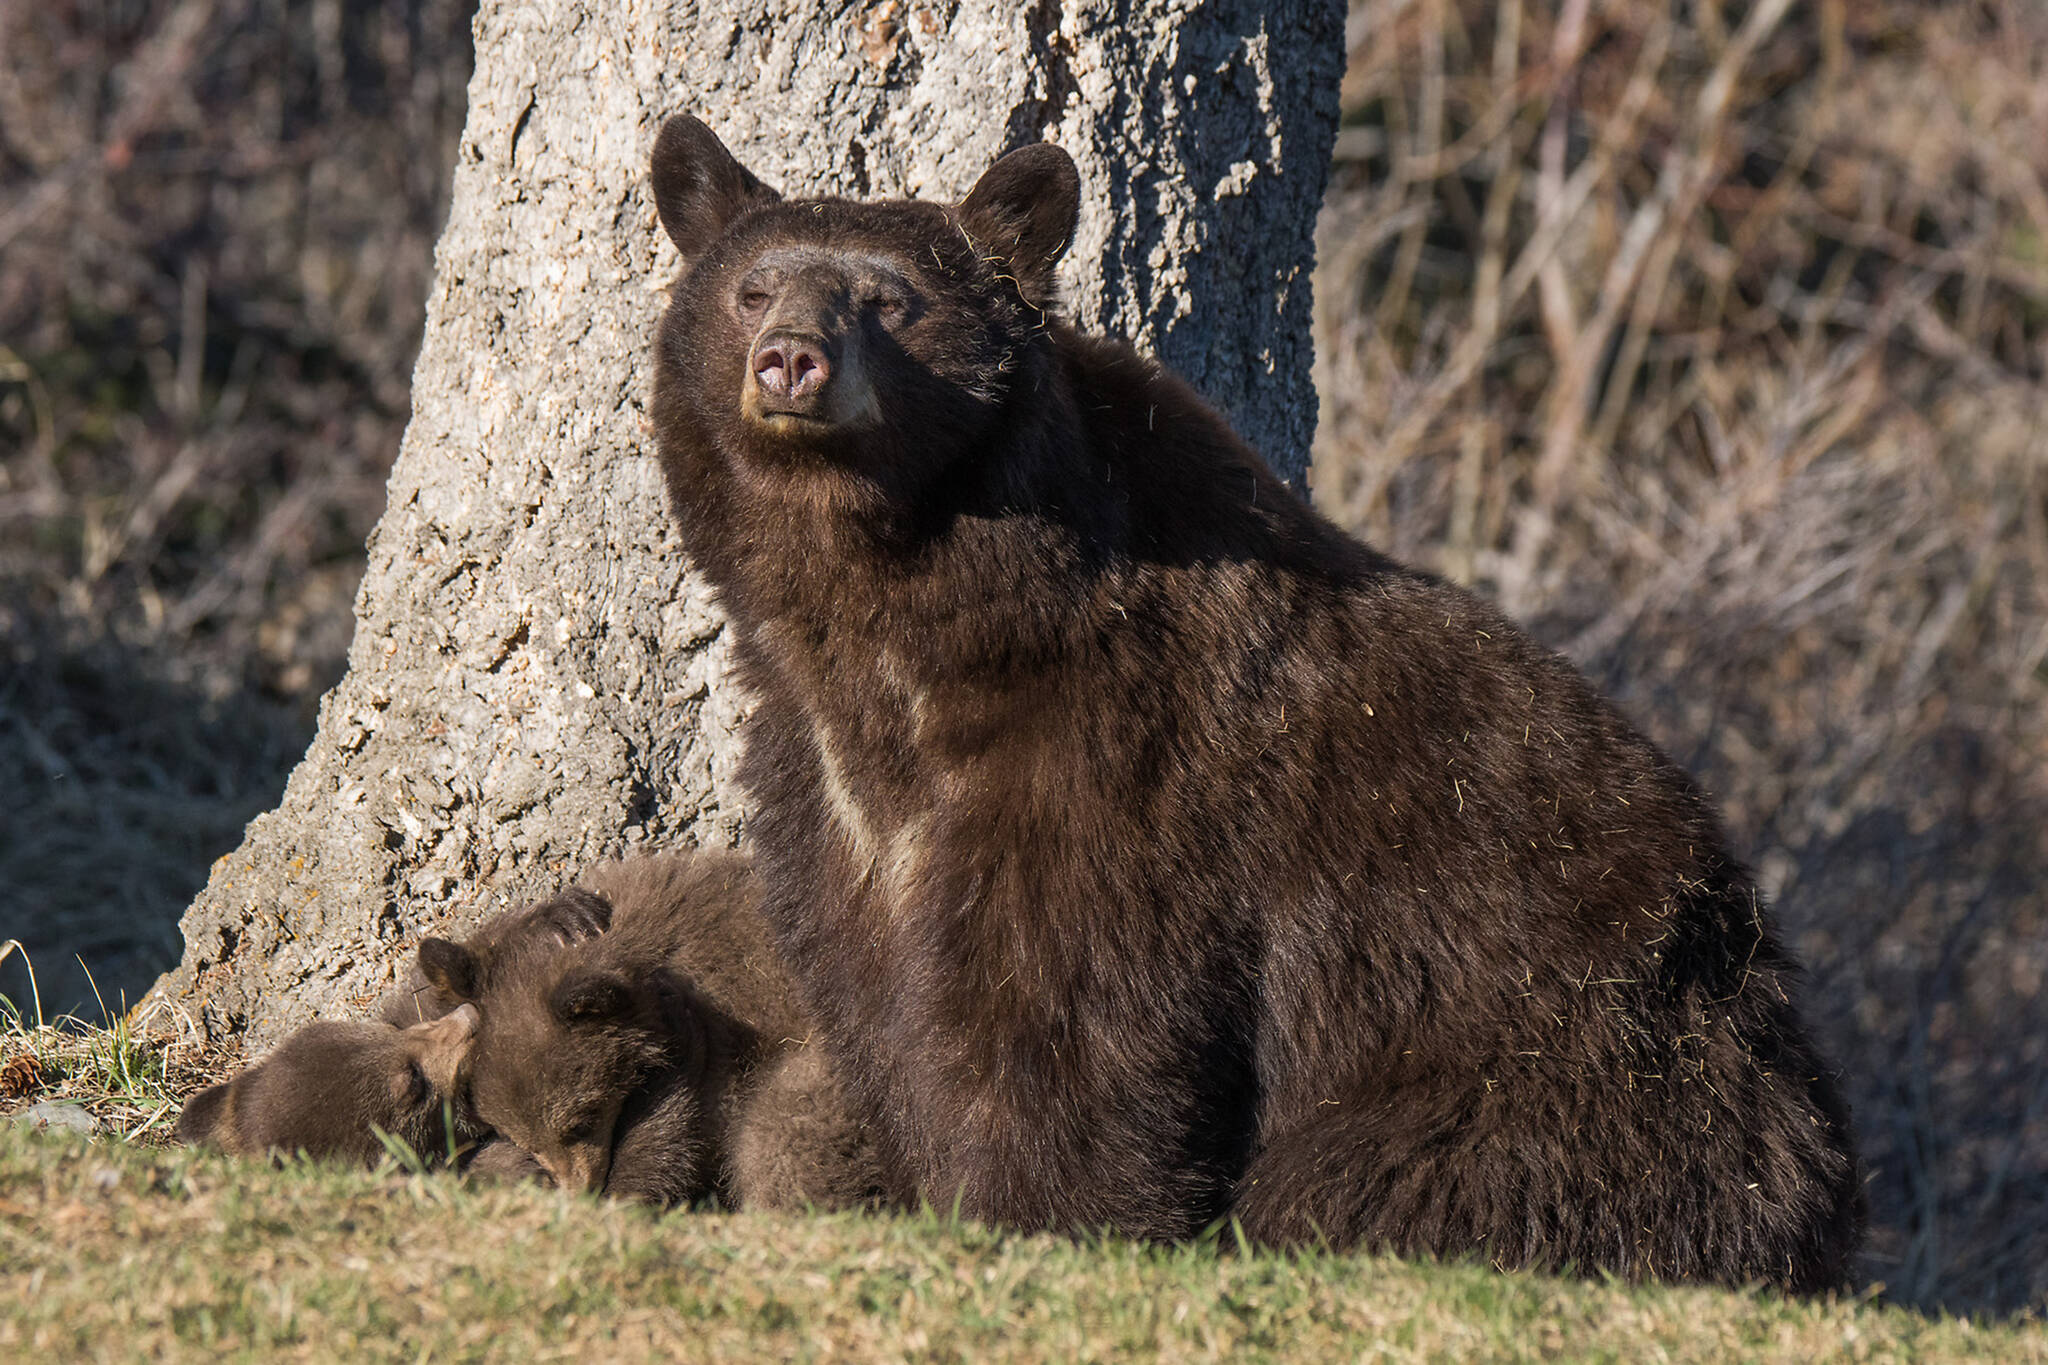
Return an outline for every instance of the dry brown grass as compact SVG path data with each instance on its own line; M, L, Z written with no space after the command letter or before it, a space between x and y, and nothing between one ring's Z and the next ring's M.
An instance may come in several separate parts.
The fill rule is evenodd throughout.
M1318 336L1324 410L1314 474L1318 502L1385 548L1495 594L1588 669L1718 794L1812 969L1811 1012L1844 1069L1873 1173L1873 1273L1911 1303L2010 1308L2048 1295L2048 716L2048 188L2048 11L2022 3L1655 4L1641 1L1406 0L1355 12L1339 169L1322 220Z
M1339 164L1322 228L1318 337L1324 412L1314 480L1320 505L1389 550L1492 592L1576 658L1717 792L1810 964L1812 1013L1844 1069L1873 1173L1873 1273L1909 1303L2009 1310L2048 1296L2048 672L2048 379L2048 11L2028 3L1380 0L1356 12ZM162 965L168 925L242 819L268 803L347 640L347 601L396 439L467 70L465 7L453 0L333 6L308 0L62 1L0 9L0 784L20 805L0 826L0 935L39 941L38 966L92 943L111 995Z

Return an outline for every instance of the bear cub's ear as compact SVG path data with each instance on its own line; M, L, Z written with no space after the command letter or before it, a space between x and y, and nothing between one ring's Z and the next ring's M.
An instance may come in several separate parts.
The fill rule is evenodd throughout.
M417 959L420 972L431 984L458 1000L473 1001L480 996L482 969L478 957L463 945L444 939L430 937L422 940L418 949Z
M779 196L738 163L706 125L688 114L672 116L661 129L652 156L653 189L661 222L687 264L693 262L722 234L726 226L745 209L777 200Z
M606 897L579 887L569 887L535 911L537 921L551 931L558 945L566 947L598 936L609 930L614 908Z
M583 969L569 973L558 982L550 995L550 1009L557 1021L565 1025L620 1021L633 1011L633 994L625 980L615 974L595 969Z
M954 211L980 254L1006 260L1026 302L1041 308L1054 297L1053 271L1071 242L1078 215L1080 181L1072 159L1063 149L1048 143L1021 148L998 159Z

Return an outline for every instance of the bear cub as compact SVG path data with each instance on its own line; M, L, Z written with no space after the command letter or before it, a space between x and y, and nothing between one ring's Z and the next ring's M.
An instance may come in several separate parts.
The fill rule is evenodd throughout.
M1182 1237L1227 1214L1263 1243L1329 1242L1620 1274L1823 1288L1840 1282L1859 1236L1862 1198L1844 1107L1795 1005L1797 968L1703 793L1576 672L1471 593L1383 557L1314 513L1186 384L1121 340L1082 335L1057 314L1053 271L1074 235L1081 185L1066 153L1042 144L1006 154L956 203L782 199L693 118L675 117L659 133L652 160L655 207L683 262L655 343L652 427L682 539L730 613L737 670L755 698L741 771L767 919L887 1171L890 1195L1012 1225Z
M486 1134L466 1117L465 1078L478 1012L437 992L415 969L409 983L380 1004L381 1022L323 1021L303 1027L233 1079L198 1092L183 1109L174 1132L182 1143L210 1145L238 1155L302 1152L310 1156L370 1164L386 1151L376 1129L402 1140L428 1161L472 1146ZM493 961L500 953L554 949L601 932L609 923L610 905L598 897L574 889L545 902L496 915L464 943L477 961Z
M846 1207L870 1202L880 1179L870 1146L818 1049L805 1044L811 1030L762 921L752 865L738 854L700 853L621 862L591 870L581 887L612 906L608 932L557 952L502 953L485 960L467 946L429 938L418 949L419 972L440 994L480 1013L470 1061L468 1098L475 1116L525 1153L558 1186L674 1204L717 1194L742 1207ZM493 1158L491 1167L533 1173Z
M400 1028L382 1022L322 1021L298 1029L260 1061L229 1080L200 1091L185 1105L175 1129L179 1141L247 1156L294 1153L371 1165L385 1152L376 1129L403 1141L428 1161L481 1136L462 1120L457 1097L478 1017L474 1007L463 1007L431 1021Z

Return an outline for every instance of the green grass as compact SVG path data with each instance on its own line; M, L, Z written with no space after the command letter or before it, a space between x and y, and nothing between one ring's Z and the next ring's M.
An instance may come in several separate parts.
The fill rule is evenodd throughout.
M117 1015L100 1000L100 1025L67 1013L46 1018L33 966L14 940L0 943L0 962L17 955L23 959L32 994L21 1004L0 993L0 1115L45 1100L72 1104L90 1112L103 1131L131 1141L164 1142L186 1097L202 1082L212 1079L228 1058L179 1041L129 1011Z
M1792 1301L1770 1295L1585 1283L1464 1266L1419 1266L1371 1256L1232 1254L1207 1247L1158 1248L1003 1234L941 1218L655 1213L529 1187L470 1187L446 1175L241 1162L193 1151L43 1135L0 1124L0 1351L12 1359L163 1358L525 1361L547 1359L1035 1361L1166 1360L2048 1360L2048 1338L2039 1325L1940 1320L1865 1301Z

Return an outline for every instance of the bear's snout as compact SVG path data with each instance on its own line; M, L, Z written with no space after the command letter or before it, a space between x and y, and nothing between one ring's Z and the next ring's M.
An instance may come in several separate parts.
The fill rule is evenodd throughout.
M821 395L832 374L833 360L828 346L822 339L779 330L763 337L756 347L752 363L753 380L761 396L764 411L809 414L821 405Z

